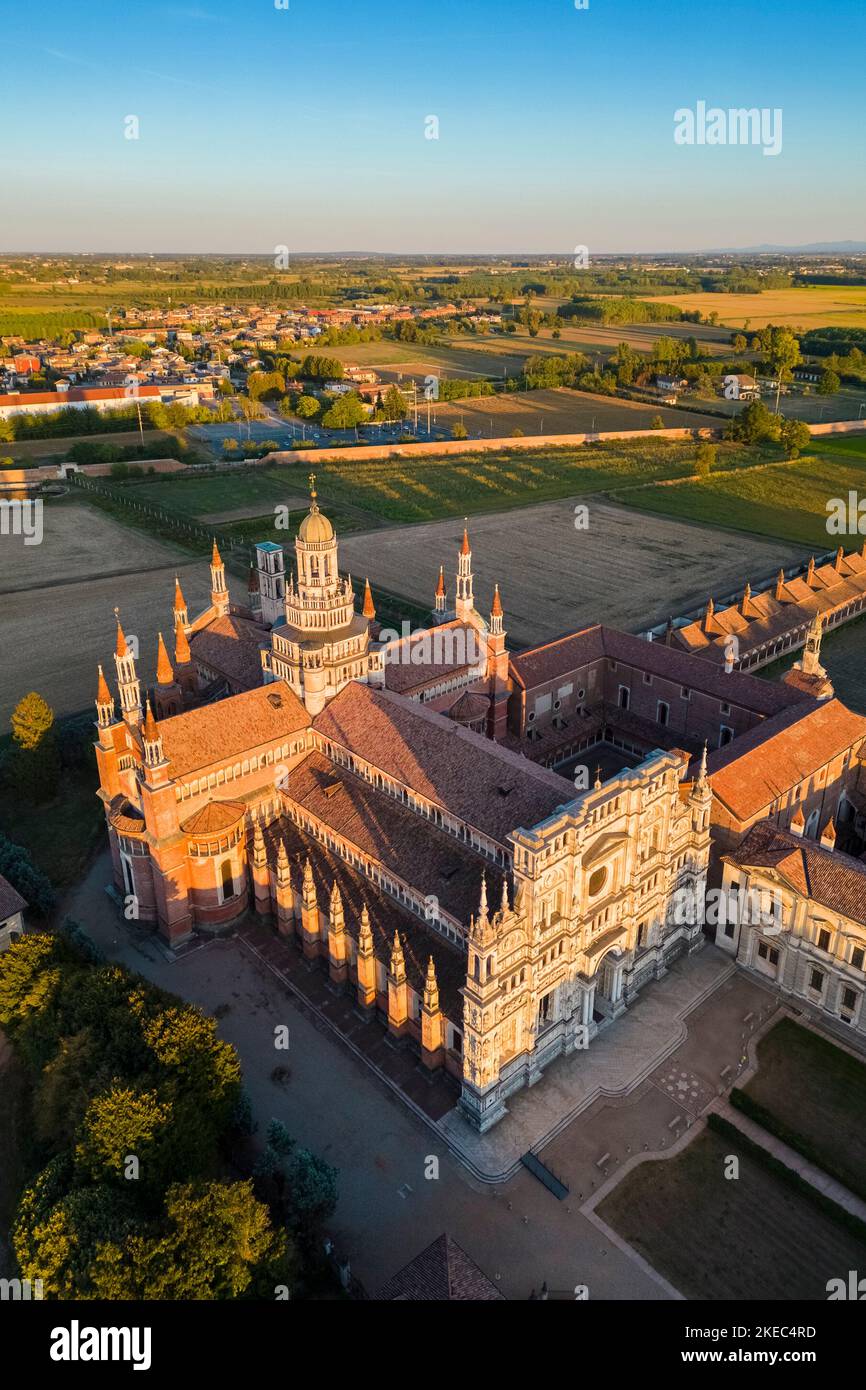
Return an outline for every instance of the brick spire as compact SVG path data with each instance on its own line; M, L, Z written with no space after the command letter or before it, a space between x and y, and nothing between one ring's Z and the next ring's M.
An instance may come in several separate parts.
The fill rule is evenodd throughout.
M183 614L183 621L185 621L187 612L187 605L180 585L178 576L176 576L175 581L174 610L176 622L178 614Z
M129 648L118 615L116 619L117 623L117 633L115 653L116 657L121 658L126 658L129 654Z
M175 637L175 660L178 665L183 665L188 664L191 660L191 654L188 640L183 625L179 623L176 628Z
M460 554L466 556L471 554L471 549L468 534L468 527L464 525L463 539L461 545Z
M99 664L98 669L98 687L96 700L97 722L100 729L108 728L114 722L115 712L115 703L104 675L103 668Z
M154 717L149 699L146 704L145 718L141 729L144 758L146 766L151 769L159 768L164 761L162 741L157 722Z
M104 673L101 663L98 667L98 679L97 704L113 704L113 700Z
M173 684L175 679L173 670L161 631L158 635L158 654L156 675L158 685L165 686Z
M363 616L370 621L375 619L376 613L368 577L365 581L365 589L363 606L362 611Z
M213 539L212 558L211 565L218 566L222 566L222 561L215 537Z
M158 727L152 711L149 699L146 704L146 713L142 730L143 736L147 741L152 742L158 738Z
M444 577L444 567L440 565L439 575L434 597L434 614L444 614L446 605L446 589Z
M494 617L503 617L503 612L498 583L495 586L493 601L491 611L491 615Z

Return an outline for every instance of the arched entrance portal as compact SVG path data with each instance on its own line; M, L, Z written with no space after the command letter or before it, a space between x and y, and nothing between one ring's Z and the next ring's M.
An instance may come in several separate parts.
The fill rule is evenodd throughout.
M623 995L623 977L625 962L625 953L618 947L612 947L602 958L597 967L594 980L593 1018L598 1023L613 1018L625 1010Z

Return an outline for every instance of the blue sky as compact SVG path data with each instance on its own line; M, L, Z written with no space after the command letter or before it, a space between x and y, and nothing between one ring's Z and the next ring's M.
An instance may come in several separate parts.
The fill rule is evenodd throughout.
M270 0L201 0L201 4L79 0L57 8L0 2L4 139L0 154L0 245L3 249L273 252L333 251L502 252L667 250L866 238L866 186L861 119L866 8L860 0L727 3L592 0L583 12L570 0L290 0L286 11ZM712 105L783 109L783 148L774 159L754 147L676 146L673 113L700 100ZM439 140L424 139L425 117L439 119ZM124 139L124 119L138 117L139 140Z

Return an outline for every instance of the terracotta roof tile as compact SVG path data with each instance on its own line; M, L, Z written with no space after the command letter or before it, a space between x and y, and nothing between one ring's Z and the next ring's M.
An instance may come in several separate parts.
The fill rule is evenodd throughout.
M708 765L713 794L742 822L748 821L771 805L774 801L848 748L858 749L866 738L866 718L849 710L835 698L817 705L795 708L765 721L743 734L724 749L710 754Z
M772 869L789 882L800 894L856 923L866 925L866 866L860 861L779 827L769 821L762 821L751 828L734 851L724 857L727 861L743 867L764 867Z
M4 920L21 911L25 910L28 906L27 902L20 894L4 877L0 874L0 920Z
M247 807L246 803L231 801L218 801L212 799L179 826L185 834L193 836L210 834L224 830L236 825L241 818L246 815Z
M260 624L233 614L227 614L217 618L193 635L190 645L194 659L223 676L236 685L251 689L261 684L262 670L260 651L262 646L267 644L267 630Z
M376 1301L497 1301L504 1297L496 1286L449 1235L443 1234L400 1270L376 1295Z
M348 750L502 844L515 828L534 826L575 797L571 782L414 701L354 681L345 687L312 722L319 735Z
M163 742L164 753L170 764L170 775L184 778L197 770L227 763L260 747L296 733L310 725L309 714L286 682L279 681L161 721L158 726Z
M282 783L283 796L357 848L380 862L424 896L435 896L445 910L465 926L478 907L482 874L487 873L495 901L501 893L501 881L487 859L374 786L319 753L312 753L286 775Z

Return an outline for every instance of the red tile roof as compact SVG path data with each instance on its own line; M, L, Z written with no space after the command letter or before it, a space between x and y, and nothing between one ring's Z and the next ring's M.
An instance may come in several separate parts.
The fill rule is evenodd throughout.
M456 620L411 634L387 645L385 649L385 680L387 688L403 694L413 693L480 666L483 662L483 647L477 631L469 624ZM426 655L436 656L435 660L423 662L420 658Z
M859 924L866 925L866 866L860 861L779 827L769 821L761 821L751 828L734 851L725 856L726 861L745 867L763 867L773 870L803 896Z
M161 721L158 726L163 742L164 753L170 764L170 776L186 777L198 770L227 764L264 746L290 736L307 727L310 721L307 711L286 682L279 681Z
M803 700L803 694L779 683L773 683L739 672L728 673L703 659L668 646L597 624L576 633L568 634L537 647L524 650L511 657L511 673L521 687L529 689L547 684L581 667L604 658L613 659L756 713L768 716Z
M574 798L573 783L420 704L388 691L351 681L313 721L313 726L322 737L344 748L504 845L507 835L516 828L534 826Z
M376 1301L496 1301L504 1298L499 1289L450 1236L443 1234L400 1270L376 1295Z
M260 685L262 680L261 648L268 643L268 630L258 623L230 613L216 618L193 635L190 642L193 658L228 679L232 684L249 690Z
M784 794L849 748L859 749L866 738L866 718L849 710L835 698L811 707L797 707L765 721L743 734L725 748L709 755L708 766L713 793L742 823L752 819Z
M375 859L425 897L436 896L445 911L465 925L478 908L482 876L486 873L491 900L498 902L501 891L501 876L492 868L489 860L430 822L425 821L399 801L319 753L312 753L287 774L280 785L285 798L362 852Z
M134 396L128 396L126 387L103 387L97 388L71 387L65 392L25 392L10 394L0 394L0 407L25 407L29 405L53 405L60 408L72 401L82 403L124 399L133 400L137 397L155 398L161 395L161 387L152 385L139 385Z
M182 831L191 836L198 836L211 834L233 827L246 813L247 808L245 803L233 801L224 801L210 800L187 820L179 825Z
M27 902L18 891L0 874L0 921L4 920L23 910L28 906Z

